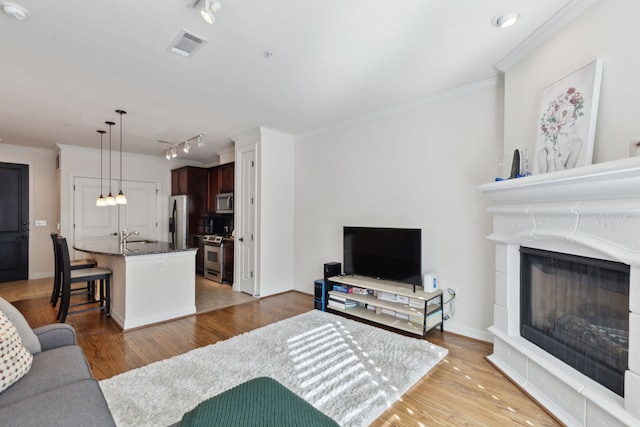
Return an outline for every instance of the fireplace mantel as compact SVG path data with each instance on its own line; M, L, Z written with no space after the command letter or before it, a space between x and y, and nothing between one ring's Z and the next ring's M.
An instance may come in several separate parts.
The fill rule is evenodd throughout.
M494 334L494 350L489 360L567 425L587 426L596 425L640 425L640 158L636 157L551 173L485 184L479 188L491 202L489 210L493 215L493 232L487 237L496 243L496 275L494 323L489 329ZM530 247L618 261L631 265L629 368L625 375L625 399L619 396L579 373L520 336L519 249L521 245Z

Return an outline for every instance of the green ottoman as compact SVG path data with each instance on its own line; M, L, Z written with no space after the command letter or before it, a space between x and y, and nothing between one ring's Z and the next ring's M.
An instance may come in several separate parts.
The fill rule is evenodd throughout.
M196 426L239 426L310 427L339 426L336 422L318 410L274 379L266 377L259 377L243 383L201 403L183 416L181 426L185 427Z

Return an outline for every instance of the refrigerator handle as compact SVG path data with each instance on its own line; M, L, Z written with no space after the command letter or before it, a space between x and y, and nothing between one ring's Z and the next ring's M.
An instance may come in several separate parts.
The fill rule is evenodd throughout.
M177 223L176 225L177 217L177 202L175 199L173 202L172 212L172 216L169 220L169 231L171 235L171 242L176 245L176 229Z

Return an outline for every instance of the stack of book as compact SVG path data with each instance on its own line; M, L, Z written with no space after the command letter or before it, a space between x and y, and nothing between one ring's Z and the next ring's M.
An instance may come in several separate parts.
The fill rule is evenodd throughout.
M356 301L350 300L344 297L338 296L339 295L330 294L329 297L328 304L330 307L341 308L339 309L347 310L355 307L358 305Z

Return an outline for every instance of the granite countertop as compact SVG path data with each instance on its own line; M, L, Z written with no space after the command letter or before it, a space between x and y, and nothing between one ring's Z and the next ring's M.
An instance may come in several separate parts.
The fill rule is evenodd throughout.
M192 251L197 250L197 247L176 245L168 242L147 240L138 238L132 238L126 242L124 248L121 246L118 237L104 237L100 238L88 238L77 242L72 246L76 250L89 253L116 256L134 256L160 254L175 252Z

